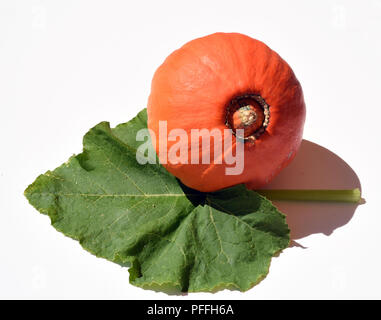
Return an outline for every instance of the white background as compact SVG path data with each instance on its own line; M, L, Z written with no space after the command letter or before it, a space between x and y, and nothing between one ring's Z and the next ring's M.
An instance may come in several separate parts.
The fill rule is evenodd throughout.
M357 207L331 204L278 204L288 216L295 243L272 261L269 275L257 286L245 293L224 290L215 294L203 293L186 295L180 299L217 299L380 298L381 270L380 142L381 104L381 1L221 1L29 1L1 0L0 5L0 137L0 298L109 298L132 299L173 299L178 297L136 288L128 283L128 271L117 265L89 254L75 241L64 236L51 227L48 217L40 214L26 202L22 192L39 174L56 167L81 150L83 136L89 128L106 119L112 126L127 121L146 105L153 73L169 53L191 39L219 31L243 33L263 41L280 54L293 68L304 89L307 113L304 138L325 148L305 142L304 151L272 186L297 187L355 187L360 180L365 203Z

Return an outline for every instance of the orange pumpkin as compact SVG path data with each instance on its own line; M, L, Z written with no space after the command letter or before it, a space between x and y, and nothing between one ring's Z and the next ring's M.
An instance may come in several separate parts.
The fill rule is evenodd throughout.
M159 155L159 145L165 146L167 152L182 139L170 141L159 133L159 121L166 121L168 131L179 128L188 135L187 154L182 156L182 161L162 163L167 170L178 178L187 186L205 192L213 191L244 182L249 188L256 189L267 183L293 159L300 145L305 117L305 105L301 86L289 65L274 51L260 41L238 33L216 33L189 42L179 49L173 52L156 71L153 78L148 104L148 128L152 130L156 150ZM222 130L232 128L233 134L231 150L223 150L219 163L213 162L214 143L210 144L211 164L201 162L204 153L200 142L199 163L191 160L190 139L192 129ZM243 144L244 154L244 169L240 174L226 175L226 168L233 166L225 162L226 152L237 152L239 143ZM244 136L239 138L234 135L238 128L244 130ZM216 136L215 142L223 142L228 136L224 134L220 138Z

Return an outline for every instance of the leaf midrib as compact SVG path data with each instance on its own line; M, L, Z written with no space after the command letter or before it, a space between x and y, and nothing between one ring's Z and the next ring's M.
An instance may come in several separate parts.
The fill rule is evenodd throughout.
M44 195L72 196L76 196L91 197L142 197L146 198L155 197L183 197L192 196L201 197L201 195L199 194L184 194L186 193L178 194L98 194L76 193L64 193L42 192L36 192L34 191L30 193Z

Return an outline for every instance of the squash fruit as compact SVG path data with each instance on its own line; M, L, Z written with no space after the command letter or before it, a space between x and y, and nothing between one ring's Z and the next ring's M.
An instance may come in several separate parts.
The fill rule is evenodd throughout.
M147 110L148 114L148 127L151 131L156 151L159 155L160 138L159 121L166 121L168 131L179 128L191 136L191 129L223 130L229 128L234 132L240 128L244 130L244 137L239 138L233 135L231 152L236 152L238 143L244 143L244 169L239 175L227 175L225 168L231 166L223 161L219 164L213 163L191 163L190 146L185 160L180 163L162 163L167 170L178 178L187 186L203 192L211 192L244 182L250 189L257 189L269 182L293 159L301 143L305 116L305 105L301 86L290 66L274 51L260 41L239 33L215 33L189 42L168 56L164 62L156 71L153 77ZM179 141L166 141L166 151ZM214 144L211 142L211 154L213 158ZM222 154L222 161L226 156L226 149ZM201 149L199 154L200 160L203 153ZM226 134L221 138L226 140Z

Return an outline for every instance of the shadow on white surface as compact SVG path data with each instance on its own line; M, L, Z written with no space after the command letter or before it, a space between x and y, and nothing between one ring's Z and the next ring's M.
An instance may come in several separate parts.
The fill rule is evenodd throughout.
M265 189L346 189L361 188L360 181L356 174L347 163L335 154L327 149L319 145L307 140L303 140L297 155L290 165L279 174ZM348 223L354 214L358 204L344 203L314 202L298 202L274 201L274 203L286 216L291 232L291 239L296 240L312 234L321 233L329 235L336 229ZM292 241L291 246L302 246L294 241Z

